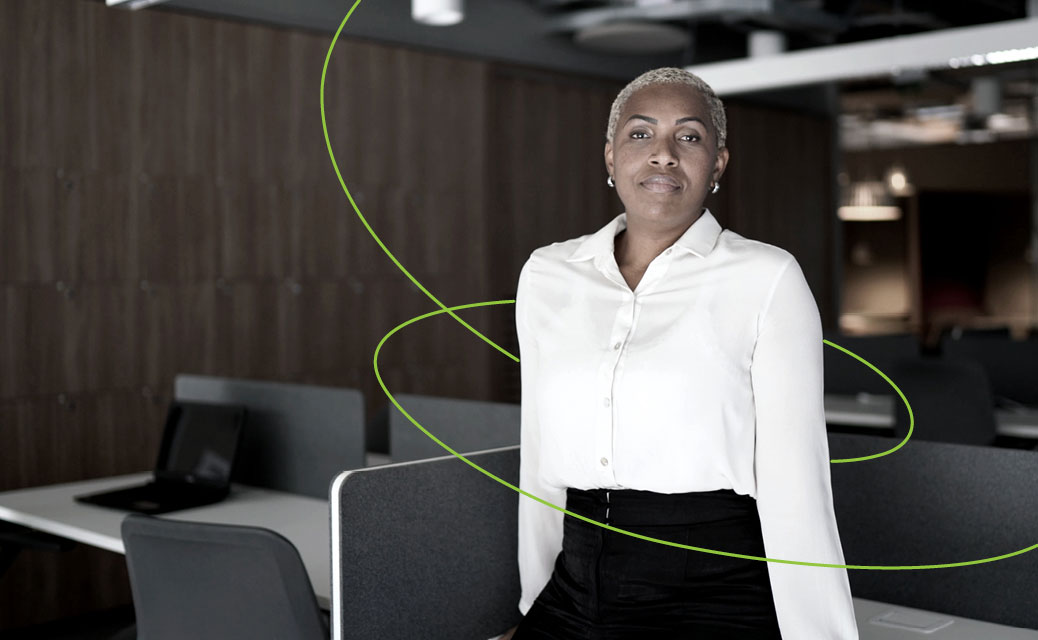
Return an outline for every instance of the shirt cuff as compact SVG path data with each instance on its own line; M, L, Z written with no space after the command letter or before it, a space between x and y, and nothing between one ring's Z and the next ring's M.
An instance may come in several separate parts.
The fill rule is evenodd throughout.
M525 616L529 610L532 606L533 602L528 602L524 599L521 598L518 607L522 615Z

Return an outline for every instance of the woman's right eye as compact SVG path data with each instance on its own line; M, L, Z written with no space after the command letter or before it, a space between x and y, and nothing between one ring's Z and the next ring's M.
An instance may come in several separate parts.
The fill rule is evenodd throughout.
M638 136L647 136L646 132L640 131L636 131L631 133L631 137L637 139L642 139Z

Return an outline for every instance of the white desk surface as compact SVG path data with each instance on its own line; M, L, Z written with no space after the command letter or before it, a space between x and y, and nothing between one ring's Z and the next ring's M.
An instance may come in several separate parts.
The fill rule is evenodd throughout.
M319 499L235 484L228 499L216 504L165 514L159 517L181 520L264 527L283 535L297 548L304 563L319 603L323 608L328 609L330 602L330 545L329 502ZM152 477L150 472L10 491L0 493L0 519L118 553L125 553L120 530L121 522L127 513L73 501L73 496L144 483Z
M824 399L826 423L864 427L893 427L895 420L895 399L900 403L900 398L892 395L883 395L861 394L856 395L825 394ZM996 408L997 434L1006 436L1038 439L1038 411L1024 409L1017 411Z
M1038 640L1038 631L1005 626L895 605L854 597L855 614L860 640Z

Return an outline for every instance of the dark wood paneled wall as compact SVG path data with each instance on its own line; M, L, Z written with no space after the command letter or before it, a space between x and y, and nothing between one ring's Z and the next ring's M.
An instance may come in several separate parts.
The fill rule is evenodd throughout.
M834 183L834 118L733 101L727 104L730 158L720 193L715 196L721 224L746 237L779 246L791 252L800 264L817 302L824 328L834 328L837 323L838 258L836 237L838 222Z
M160 11L118 12L96 2L15 0L0 4L2 103L0 143L0 490L142 470L152 466L164 412L178 371L358 387L373 408L386 402L370 366L375 345L394 325L435 308L383 254L349 205L329 162L320 121L319 84L330 37ZM372 227L422 283L449 305L484 300L487 296L483 141L488 64L344 39L338 43L325 83L328 125L342 175ZM0 628L8 628L130 600L121 557L84 548L66 556L26 553L0 581ZM487 349L439 317L408 329L383 348L382 375L392 390L478 398L488 396Z
M487 157L495 169L490 178L489 211L494 220L494 230L488 239L495 278L492 285L495 298L514 298L520 269L535 248L596 231L624 208L612 189L607 188L603 155L605 129L612 101L623 85L611 82L576 81L571 77L514 67L495 69L490 89L490 134L486 139ZM517 403L520 398L519 367L507 357L494 359L494 399ZM496 316L495 334L506 337L502 345L518 357L519 352L514 323L514 306Z
M325 150L317 95L329 36L160 11L120 12L88 0L8 0L0 9L0 491L150 468L175 373L186 372L356 387L365 392L369 413L386 402L370 366L375 345L393 326L436 307L397 270L366 231L342 192ZM369 223L404 265L447 305L513 298L519 267L536 246L594 231L622 209L604 183L603 130L617 84L350 40L348 33L338 43L325 83L329 131L344 180ZM776 111L732 110L733 160L717 211L721 222L747 235L816 255L802 261L823 278L827 230L808 190L825 180L819 122ZM441 315L404 329L381 352L382 377L391 390L483 399L518 400L518 366ZM26 553L0 581L0 630L130 601L121 557L83 548L61 556ZM473 325L517 355L511 305L462 312ZM786 185L795 158L808 182ZM785 143L764 142L786 127Z

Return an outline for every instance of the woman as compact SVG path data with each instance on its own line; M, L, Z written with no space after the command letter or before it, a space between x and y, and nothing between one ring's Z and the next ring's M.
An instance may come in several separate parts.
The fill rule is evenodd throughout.
M704 548L761 557L843 565L844 560L832 504L822 393L822 333L817 307L797 261L785 250L723 230L702 201L717 188L727 165L726 120L721 102L703 80L681 69L663 68L644 73L619 93L610 114L604 155L609 181L627 209L598 232L535 250L520 274L516 305L523 388L520 485L526 492L591 519L643 535ZM858 638L846 570L754 561L661 545L601 529L522 496L519 514L519 559L524 620L512 631L514 640L558 639L703 638L842 640Z

